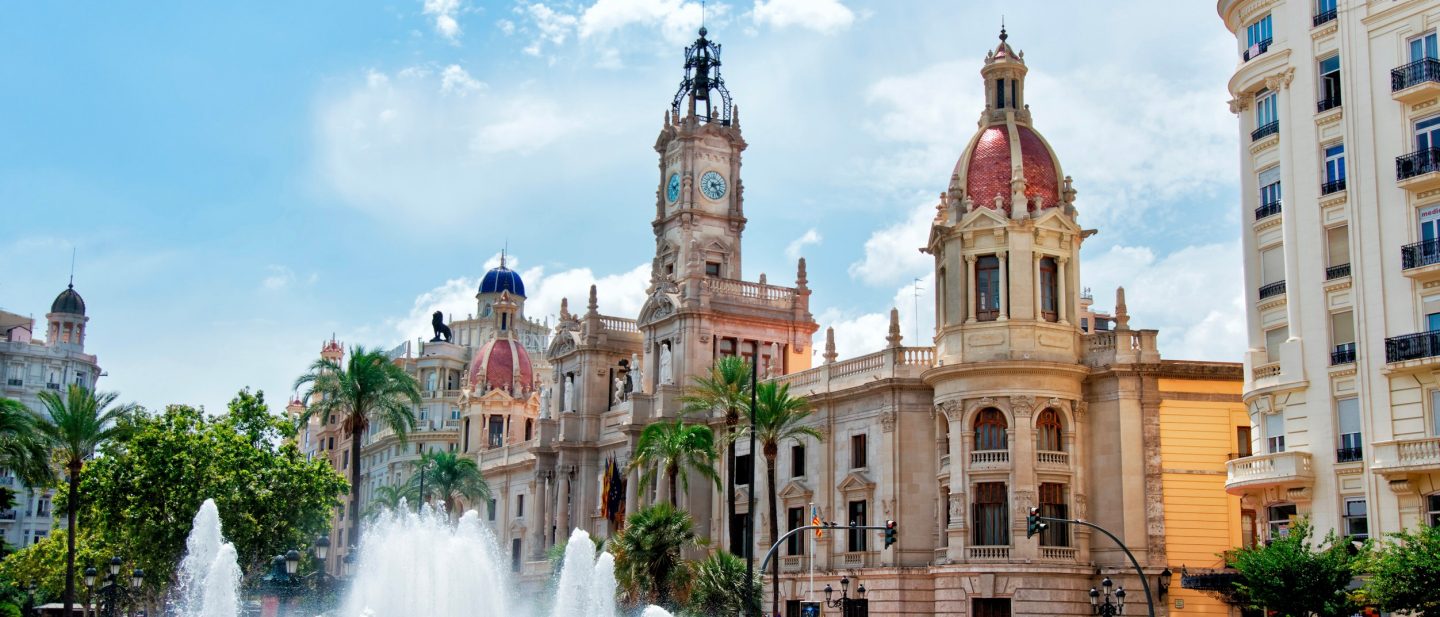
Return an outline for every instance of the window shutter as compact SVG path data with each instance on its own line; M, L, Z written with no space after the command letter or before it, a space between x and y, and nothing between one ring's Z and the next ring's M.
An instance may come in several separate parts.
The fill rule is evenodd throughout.
M1348 225L1327 229L1327 251L1328 265L1333 267L1350 263L1348 235Z
M1331 314L1331 322L1332 342L1336 345L1351 343L1355 342L1353 318L1353 314L1350 310Z
M1261 251L1262 284L1269 284L1278 282L1284 280L1285 276L1284 271L1284 260L1283 247L1278 246L1267 249Z
M1350 397L1337 400L1337 410L1339 422L1340 434L1357 434L1362 432L1359 407L1358 398L1354 397Z

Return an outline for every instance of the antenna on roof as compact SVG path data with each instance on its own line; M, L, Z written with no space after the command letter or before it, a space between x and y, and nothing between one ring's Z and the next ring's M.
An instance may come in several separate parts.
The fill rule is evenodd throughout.
M701 0L702 14L702 22L701 27L704 28L706 21L706 0Z
M508 249L508 237L504 242L502 249L502 252L500 265L501 269L506 267L506 260Z
M68 287L69 288L73 289L74 272L75 268L76 247L72 246L72 258L70 268L70 273Z

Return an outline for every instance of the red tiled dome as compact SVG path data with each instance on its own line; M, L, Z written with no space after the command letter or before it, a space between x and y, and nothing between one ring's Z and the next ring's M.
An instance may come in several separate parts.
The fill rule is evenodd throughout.
M966 193L977 206L995 208L995 195L1001 195L1003 210L1010 212L1012 171L1017 163L1023 165L1026 187L1024 193L1028 200L1041 199L1045 208L1059 206L1059 177L1051 151L1040 136L1027 126L1015 124L1020 144L1020 161L1013 161L1008 125L1000 124L984 128L976 138L968 159L962 158L957 164L954 173L963 179Z
M507 338L488 341L476 354L469 372L469 382L473 387L482 392L491 389L498 389L506 391L529 389L533 383L533 368L527 352L518 342Z

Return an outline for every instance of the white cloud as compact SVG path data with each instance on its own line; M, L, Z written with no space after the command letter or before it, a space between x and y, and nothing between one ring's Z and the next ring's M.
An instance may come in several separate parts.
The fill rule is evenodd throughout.
M434 27L437 33L446 38L453 41L457 39L462 31L455 15L460 11L460 0L424 0L423 7L423 14L434 17Z
M819 232L814 228L810 228L801 236L790 243L785 249L785 253L788 258L793 261L803 256L803 252L806 246L814 245L818 247L824 239Z
M475 79L464 69L458 65L453 64L446 67L441 74L441 92L463 94L485 88L485 84Z
M1098 256L1088 259L1082 266L1082 285L1093 289L1098 309L1113 309L1115 287L1124 286L1132 328L1160 329L1159 346L1163 356L1172 359L1240 361L1247 342L1243 289L1241 283L1242 262L1239 242L1188 246L1159 259L1151 248L1140 246L1116 246Z
M703 10L700 2L677 0L597 0L594 4L585 9L581 17L579 31L581 38L591 38L605 35L632 25L657 28L670 44L679 44L687 42L694 36L707 12L712 20L724 14L725 6L721 4L711 4Z
M576 16L558 11L542 3L532 3L516 10L529 17L532 23L538 32L536 38L523 50L526 54L540 56L544 42L554 45L562 45L575 29L579 21Z
M889 326L889 308L877 313L849 314L837 308L823 310L817 317L818 329L812 344L816 361L824 351L826 327L834 327L837 352L841 359L854 357L880 350L886 345ZM934 273L931 272L899 288L891 299L890 306L898 310L902 339L901 344L907 346L933 346L934 322Z
M288 287L294 283L296 279L295 273L288 267L280 265L271 265L267 267L269 273L262 281L262 287L271 291L278 291Z
M513 21L506 19L501 19L496 22L497 27L499 27L503 34L507 36L511 35L516 31L516 26Z
M766 25L779 29L795 26L809 29L824 33L832 33L847 29L855 21L855 13L837 0L756 0L752 11L752 15L755 23L762 26Z
M499 110L499 119L479 129L470 145L474 151L491 155L512 153L529 154L547 147L579 127L579 123L572 113L562 111L556 103L547 99L528 97L518 97L504 104Z
M921 204L913 209L905 220L873 232L864 244L864 256L861 261L851 264L849 268L850 276L872 285L894 284L911 278L933 268L933 259L918 250L925 245L935 213L934 202Z

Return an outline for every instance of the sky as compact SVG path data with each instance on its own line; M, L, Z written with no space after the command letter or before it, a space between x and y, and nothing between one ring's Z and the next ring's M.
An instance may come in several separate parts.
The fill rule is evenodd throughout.
M535 319L556 314L562 296L582 304L589 284L598 284L601 313L633 317L642 303L654 242L650 226L658 180L654 141L682 75L683 51L702 22L723 47L721 72L741 112L746 193L745 276L791 285L797 256L807 257L812 310L821 327L834 326L842 359L883 347L889 308L899 307L907 345L930 336L934 264L916 250L983 107L979 67L1002 22L1028 63L1027 103L1075 186L1081 225L1100 230L1082 247L1081 277L1102 310L1113 306L1114 288L1124 284L1133 326L1160 329L1160 349L1167 358L1239 361L1245 346L1241 275L1237 126L1225 103L1236 50L1211 1L1009 1L715 0L518 0L316 0L304 2L5 3L0 10L0 197L0 308L41 319L71 274L89 309L88 347L107 372L99 386L151 408L179 402L218 411L242 387L263 389L278 407L327 338L384 349L428 333L433 309L461 318L474 310L477 281L505 249L531 294L525 311Z

